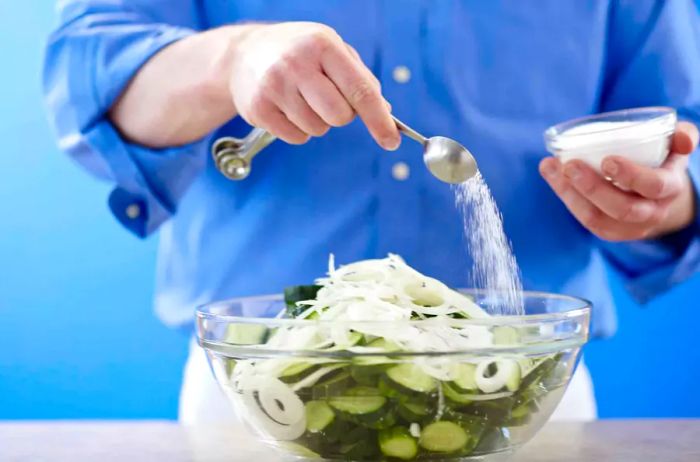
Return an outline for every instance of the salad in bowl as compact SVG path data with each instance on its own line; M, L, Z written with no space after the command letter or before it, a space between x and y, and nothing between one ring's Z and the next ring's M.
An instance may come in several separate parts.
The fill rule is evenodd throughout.
M491 316L488 308L499 304L498 292L454 289L409 267L398 255L383 259L367 260L336 268L331 257L328 274L311 285L286 288L284 295L242 298L202 306L197 313L198 342L205 349L215 376L240 419L269 445L302 460L476 460L508 452L528 441L542 426L558 404L576 365L581 347L589 336L590 303L576 297L524 292L525 314L521 316Z

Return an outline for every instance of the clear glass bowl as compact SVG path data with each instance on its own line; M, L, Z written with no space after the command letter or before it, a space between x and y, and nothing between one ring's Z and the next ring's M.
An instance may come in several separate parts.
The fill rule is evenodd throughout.
M560 400L576 366L581 347L589 338L590 303L584 300L561 295L525 292L525 316L497 316L481 319L422 320L399 322L353 321L345 323L284 318L285 303L280 295L229 300L200 307L196 314L199 344L205 349L217 381L229 399L238 417L267 444L299 460L435 460L468 461L502 456L531 439L551 415ZM423 351L406 351L378 339L386 329L401 329L426 339ZM462 291L484 307L497 300L480 290ZM335 339L312 347L315 334L321 339Z
M672 136L675 130L677 119L676 111L669 107L644 107L603 113L575 119L555 125L547 129L544 134L545 142L548 151L558 157L564 162L574 159L582 160L598 171L604 158L611 155L625 157L640 165L656 168L661 165L668 155Z

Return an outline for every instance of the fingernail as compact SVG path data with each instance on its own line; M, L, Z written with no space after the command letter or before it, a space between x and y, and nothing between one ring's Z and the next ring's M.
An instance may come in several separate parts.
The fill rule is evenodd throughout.
M603 164L603 172L607 175L611 177L613 177L617 174L619 170L619 166L617 162L612 160L606 160Z
M581 172L579 168L573 165L569 165L565 167L564 172L567 177L568 178L573 181L578 181L581 177Z
M399 137L393 138L395 137L390 137L392 138L385 138L382 143L382 144L385 148L386 149L392 151L396 150L399 146L401 141Z

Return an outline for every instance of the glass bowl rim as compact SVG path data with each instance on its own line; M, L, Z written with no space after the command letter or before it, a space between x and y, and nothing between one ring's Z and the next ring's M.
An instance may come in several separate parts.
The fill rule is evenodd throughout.
M667 106L649 106L647 107L642 107L618 110L588 115L567 120L551 126L545 130L545 137L548 142L555 142L560 137L565 135L568 130L585 123L599 121L614 116L645 114L653 115L645 120L630 121L637 125L641 125L659 121L670 117L677 120L677 112L674 108ZM572 139L596 134L613 132L628 129L629 125L625 127L612 127L591 132L585 132L566 135L568 139ZM653 136L654 137L668 135L664 132Z
M240 302L270 301L284 303L283 294L269 294L254 296L232 298L199 305L196 310L196 317L197 321L209 319L218 322L224 322L240 324L263 324L276 327L293 326L299 327L312 325L317 326L331 325L336 326L345 324L357 326L362 325L375 326L389 323L393 325L426 326L432 323L439 325L445 325L445 318L434 321L430 319L422 320L387 321L365 320L350 320L344 321L289 318L276 317L272 318L240 316L215 313L211 312L214 307ZM541 324L548 324L590 315L592 303L588 300L583 298L569 295L550 293L542 291L522 291L524 298L558 300L575 303L575 307L556 312L528 315L493 315L483 318L455 319L450 317L449 325L453 327L468 326L511 326ZM482 289L465 289L459 288L458 292L470 295L481 295L497 293L500 291L490 291Z

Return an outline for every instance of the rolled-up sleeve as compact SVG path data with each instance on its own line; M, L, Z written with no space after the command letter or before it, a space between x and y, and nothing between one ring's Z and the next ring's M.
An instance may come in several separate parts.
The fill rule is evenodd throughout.
M605 110L654 105L665 105L677 108L679 117L700 126L700 14L695 0L655 1L620 0L611 7L610 35L608 55L608 67L601 97L602 105L601 110ZM700 201L700 152L695 152L690 157L689 172L695 188L697 220L685 229L660 239L619 243L601 242L601 246L608 260L622 277L629 292L640 302L644 303L700 271L700 214L698 208Z
M49 39L45 54L43 87L50 120L57 135L60 148L93 174L116 185L107 202L117 219L138 236L147 236L176 211L178 200L204 165L203 140L187 145L164 149L151 149L130 143L122 138L108 117L109 109L141 66L156 53L169 44L195 33L198 27L197 9L192 0L173 0L166 2L125 1L103 0L59 1L59 26Z

